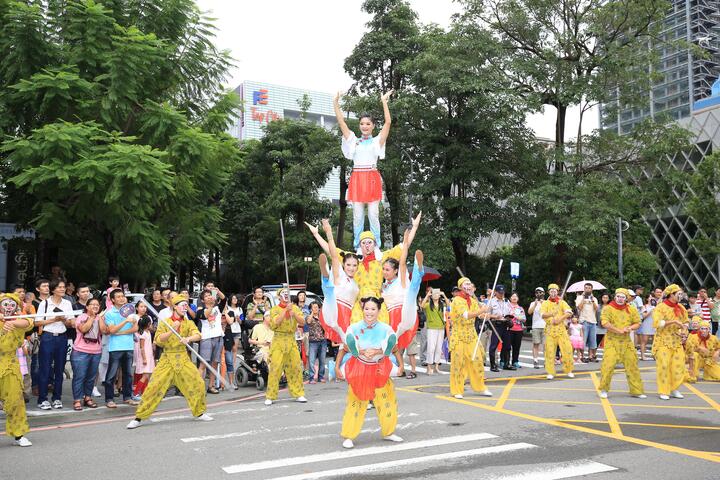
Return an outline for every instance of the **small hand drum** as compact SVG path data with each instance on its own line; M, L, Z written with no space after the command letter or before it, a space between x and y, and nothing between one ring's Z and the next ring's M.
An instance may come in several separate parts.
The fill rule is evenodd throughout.
M134 305L129 303L124 305L118 310L120 314L123 318L127 318L131 315L135 314L136 310Z

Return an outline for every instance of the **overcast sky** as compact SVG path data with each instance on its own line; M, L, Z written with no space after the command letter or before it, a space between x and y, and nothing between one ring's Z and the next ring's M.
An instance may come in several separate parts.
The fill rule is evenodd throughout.
M197 0L200 9L209 12L218 28L216 42L220 48L230 50L236 64L231 73L230 84L233 88L247 79L331 93L348 88L352 82L343 69L343 62L363 35L369 16L360 11L362 0ZM459 6L451 0L410 0L422 23L436 23L442 26L447 26L453 13L457 12ZM539 137L554 137L555 108L549 107L546 114L528 116L528 123ZM597 127L597 113L593 111L585 114L584 129L585 133ZM573 137L577 129L577 115L570 113L567 126L568 138Z

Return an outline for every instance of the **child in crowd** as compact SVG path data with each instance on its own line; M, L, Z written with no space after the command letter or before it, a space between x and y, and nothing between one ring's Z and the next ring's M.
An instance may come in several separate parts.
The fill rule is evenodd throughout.
M581 362L583 357L584 345L583 328L581 324L579 324L579 320L577 315L572 315L571 322L568 326L571 344L573 348L573 356L576 363Z
M138 330L135 336L134 353L135 375L134 374L135 386L132 399L140 401L143 393L155 368L155 362L153 352L150 328L151 320L147 313L147 306L139 301L135 309L139 317L138 324Z
M114 290L120 288L120 281L119 277L115 276L109 276L108 279L109 288L107 288L106 292L106 309L108 310L112 308L113 306L111 299L110 293Z

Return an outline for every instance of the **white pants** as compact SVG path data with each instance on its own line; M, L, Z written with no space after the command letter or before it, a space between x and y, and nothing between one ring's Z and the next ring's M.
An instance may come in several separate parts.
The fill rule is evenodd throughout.
M367 205L368 218L369 222L370 230L375 237L376 245L379 249L381 246L380 227L379 216L379 201L368 203L368 204L352 202L353 218L354 248L359 248L361 234L364 230L365 210L365 206Z
M445 333L444 329L427 329L427 353L426 360L428 365L440 363L442 358L442 346Z

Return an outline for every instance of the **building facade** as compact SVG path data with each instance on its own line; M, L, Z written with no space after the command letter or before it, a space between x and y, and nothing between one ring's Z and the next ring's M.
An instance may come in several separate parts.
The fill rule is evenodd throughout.
M264 127L271 121L282 119L299 119L304 112L305 119L312 121L329 130L337 126L333 105L333 95L326 93L285 86L276 85L255 81L245 81L234 90L243 101L242 114L236 123L231 128L229 133L240 140L259 139L263 137L265 132ZM340 183L338 171L333 169L325 186L317 192L320 198L337 202L339 198Z
M654 118L662 116L676 121L688 117L694 112L694 102L709 96L712 83L720 74L720 2L716 0L670 0L671 7L665 18L661 35L662 41L673 41L682 40L705 51L705 58L694 54L690 48L658 46L659 64L653 67L662 78L648 91L648 100L639 108L617 108L617 97L621 95L621 88L613 92L611 100L600 108L600 121L603 128L617 131L621 135L631 131L636 124L649 117Z

